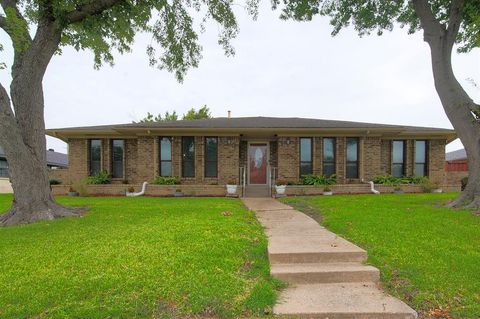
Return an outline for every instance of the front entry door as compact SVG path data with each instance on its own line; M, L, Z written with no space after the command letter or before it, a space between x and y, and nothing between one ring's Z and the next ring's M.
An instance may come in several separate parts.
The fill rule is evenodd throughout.
M248 153L249 167L249 184L263 184L263 185L267 184L267 144L250 144Z

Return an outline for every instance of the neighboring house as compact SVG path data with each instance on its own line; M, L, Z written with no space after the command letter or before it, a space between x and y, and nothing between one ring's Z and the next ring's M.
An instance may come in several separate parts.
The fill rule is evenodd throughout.
M105 170L112 175L114 183L131 183L152 182L156 176L178 176L183 184L223 185L232 179L236 184L259 185L269 185L275 177L280 176L294 183L306 174L336 175L338 184L361 183L379 175L410 176L428 176L432 181L443 184L445 179L445 145L456 138L455 131L447 129L378 124L299 118L246 117L242 118L215 118L211 119L67 128L47 130L47 134L64 140L69 146L69 164L68 174L70 183Z
M457 184L455 185L461 184L461 179L468 176L468 162L466 153L465 149L458 150L446 153L446 160L445 165L446 175L446 179L449 184Z
M56 152L52 149L48 149L46 153L47 161L47 167L52 169L63 168L68 168L68 155L63 153ZM5 153L2 147L0 147L0 177L8 178L8 164Z
M468 162L466 153L465 149L462 149L458 150L446 153L446 164L445 168L447 172L452 171L464 171L468 172Z

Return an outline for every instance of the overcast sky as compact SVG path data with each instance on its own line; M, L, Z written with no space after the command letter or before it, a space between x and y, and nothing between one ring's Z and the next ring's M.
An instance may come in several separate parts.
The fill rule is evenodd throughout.
M202 36L203 58L198 68L190 70L182 84L177 82L173 74L150 67L144 50L151 41L149 36L139 35L132 52L123 56L117 54L115 67L105 66L98 71L93 69L92 53L77 52L70 48L63 49L63 55L54 57L44 79L46 128L124 123L142 118L147 112L156 113L175 110L182 115L188 108L208 105L214 116L226 116L229 109L235 117L246 116L303 117L451 128L433 85L429 50L420 33L408 36L406 30L398 28L379 37L374 35L360 39L352 29L343 30L337 37L330 37L331 28L327 19L319 17L309 23L287 22L278 19L279 12L271 12L268 0L262 7L257 21L252 21L243 10L238 10L240 34L233 42L236 52L235 57L225 57L221 48L217 43L217 28L211 25ZM480 50L476 49L468 54L453 54L453 66L458 79L476 103L480 102L480 89L474 87L467 79L472 79L480 85ZM48 147L63 152L67 152L66 144L54 138L48 138ZM6 70L0 72L0 80L3 85L9 86L10 76ZM456 141L447 146L447 151L462 148L460 141ZM8 48L1 59L5 61L11 53ZM0 34L0 43L8 43L4 34Z

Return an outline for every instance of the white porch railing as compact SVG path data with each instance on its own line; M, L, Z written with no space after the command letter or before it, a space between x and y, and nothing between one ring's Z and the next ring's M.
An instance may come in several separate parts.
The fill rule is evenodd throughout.
M239 178L241 189L242 187L241 197L245 197L246 187L246 167L244 166L242 166L240 167L239 176L240 174Z

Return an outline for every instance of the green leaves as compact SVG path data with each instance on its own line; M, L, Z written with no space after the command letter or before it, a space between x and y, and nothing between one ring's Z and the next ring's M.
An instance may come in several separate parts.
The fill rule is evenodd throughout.
M77 50L91 50L94 55L94 67L99 68L105 63L114 65L114 52L126 53L130 51L136 35L141 32L152 35L152 43L145 49L150 65L173 72L179 81L183 80L188 69L197 67L202 55L202 49L198 39L198 33L203 31L207 20L213 20L218 24L219 30L218 42L223 48L226 55L234 55L234 49L231 45L231 40L237 36L239 28L232 8L233 0L128 0L121 1L105 0L54 0L49 7L43 1L24 0L21 6L8 8L5 12L8 23L8 33L16 45L15 50L26 50L29 24L38 26L43 21L55 22L62 31L61 46L72 46ZM258 0L245 0L246 11L255 18L258 11ZM197 23L195 16L201 12L205 13L204 19ZM85 16L86 6L95 9L95 13ZM73 14L76 19L70 19Z
M273 7L282 9L282 19L291 19L299 21L310 21L315 15L328 16L333 27L332 35L336 35L344 28L352 25L360 36L368 35L375 31L379 36L384 30L391 31L396 23L401 27L408 27L408 32L412 33L420 30L420 23L412 4L412 0L395 1L391 0L386 1L372 0L285 0L273 0ZM466 0L465 9L463 13L461 27L455 39L459 46L458 51L467 52L476 47L480 47L480 1ZM430 0L429 4L436 20L443 25L446 30L449 26L452 0Z

